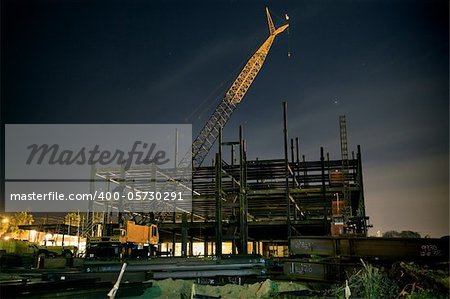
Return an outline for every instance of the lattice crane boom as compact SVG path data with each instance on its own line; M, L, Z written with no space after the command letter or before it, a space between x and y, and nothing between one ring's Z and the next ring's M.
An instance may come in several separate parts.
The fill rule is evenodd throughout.
M262 67L276 36L286 30L290 26L287 24L275 29L268 7L266 13L269 30L269 36L265 41L248 61L227 92L222 100L216 108L214 112L206 123L193 143L192 148L192 165L194 169L200 166L206 157L218 137L220 128L223 128L230 118L237 106L242 100ZM191 152L179 162L179 167L188 167L191 160L189 156Z

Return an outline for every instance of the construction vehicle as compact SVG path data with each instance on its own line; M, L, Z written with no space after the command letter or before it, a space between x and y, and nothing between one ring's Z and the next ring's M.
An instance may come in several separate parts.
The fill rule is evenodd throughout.
M32 243L28 246L30 246L36 255L43 255L46 257L73 257L77 254L78 250L79 249L75 246L49 246L39 245Z
M50 246L40 245L36 243L31 242L22 240L10 239L2 239L0 242L0 254L4 254L25 255L34 256L57 257L71 257L75 256L78 250L77 246Z
M133 220L128 220L123 227L116 223L105 224L102 231L102 236L94 236L90 238L86 256L92 258L104 257L109 258L131 258L146 257L155 255L156 251L155 245L157 245L159 241L159 235L157 226L155 224L145 225L137 225Z
M27 241L17 240L9 238L4 238L6 239L0 239L0 254L9 254L28 255L32 255L36 252L35 251L30 245L32 244L31 243Z

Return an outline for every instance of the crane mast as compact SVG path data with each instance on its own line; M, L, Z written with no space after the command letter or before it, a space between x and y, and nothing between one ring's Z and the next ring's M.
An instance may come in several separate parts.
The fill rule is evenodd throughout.
M237 106L242 100L262 67L276 36L289 27L288 23L276 29L268 9L266 7L266 13L269 30L269 36L248 61L225 95L192 144L192 163L193 169L200 167L216 140L219 134L220 128L223 128L230 118ZM189 153L179 162L179 167L189 167L191 153Z

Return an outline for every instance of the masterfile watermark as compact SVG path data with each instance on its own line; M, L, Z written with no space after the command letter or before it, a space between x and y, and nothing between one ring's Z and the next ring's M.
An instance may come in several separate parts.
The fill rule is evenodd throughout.
M5 125L5 211L10 212L27 210L34 212L103 211L163 212L190 211L192 207L191 203L192 191L192 174L191 163L176 166L175 161L185 160L191 157L192 132L191 125L162 125L158 124L142 125ZM178 157L181 152L186 155Z
M166 158L166 152L162 150L156 150L156 143L149 144L141 141L134 141L131 151L125 152L119 149L112 152L108 150L101 150L101 146L97 144L90 150L83 146L77 151L66 149L61 149L58 144L49 145L47 144L32 144L27 147L30 151L26 164L29 165L33 163L40 165L43 163L64 165L71 165L75 164L80 165L86 164L91 165L110 165L114 163L118 165L124 165L125 170L129 170L134 161L134 165L148 165L153 163L159 166L170 162L170 159Z
M9 200L14 201L77 201L117 201L121 200L136 201L183 201L183 192L141 192L141 191L121 193L122 192L100 191L97 190L93 193L71 193L67 194L58 192L51 191L47 193L38 193L34 192L30 193L11 193L9 199Z

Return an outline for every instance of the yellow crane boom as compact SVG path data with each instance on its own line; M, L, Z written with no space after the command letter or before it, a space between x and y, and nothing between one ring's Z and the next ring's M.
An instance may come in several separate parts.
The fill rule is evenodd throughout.
M200 166L208 154L211 148L215 142L218 136L220 128L223 128L230 118L233 112L244 97L262 67L276 36L288 28L288 24L275 28L268 8L266 8L266 13L269 30L269 36L248 61L223 98L193 143L192 148L192 165L194 169ZM191 160L189 156L185 156L179 163L180 167L188 167Z

